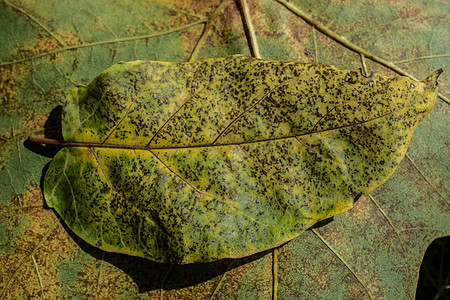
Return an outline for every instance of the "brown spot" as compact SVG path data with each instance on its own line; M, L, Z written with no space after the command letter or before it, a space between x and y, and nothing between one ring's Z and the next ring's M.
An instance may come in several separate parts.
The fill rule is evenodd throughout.
M38 53L48 52L55 49L59 48L60 45L59 44L54 38L47 38L39 40L35 48Z
M21 202L23 206L35 206L40 205L38 206L43 206L43 198L42 193L40 188L36 186L35 186L31 188L21 197Z
M414 46L413 48L412 46L410 50L412 57L418 57L427 55L427 51L423 48L419 46Z
M26 115L23 120L25 124L24 125L22 129L24 132L28 132L37 128L43 128L46 121L47 121L48 117L47 115Z
M0 67L0 105L4 108L7 103L9 104L18 102L16 98L17 91L21 88L23 80L24 70L23 65L19 64L17 65L12 65L4 66Z
M3 269L8 271L0 273L6 278L10 278L15 270L19 267L21 268L19 272L15 277L9 290L14 293L23 290L16 285L22 283L24 278L29 279L28 275L36 274L35 268L31 258L24 260L27 256L40 242L54 222L58 222L55 215L52 210L46 210L41 207L42 203L42 197L39 186L30 186L27 192L19 196L21 200L23 208L12 210L12 214L7 216L8 228L14 229L21 225L23 231L18 238L13 248L6 253L6 258L0 253L0 260ZM38 249L46 248L50 237ZM57 251L42 251L42 253L50 253L53 255ZM42 256L37 252L34 256L37 259ZM64 235L68 235L63 228ZM42 276L48 273L42 272ZM58 253L61 249L58 246ZM44 264L39 263L40 267Z
M196 26L198 27L191 28L188 30L184 31L181 35L183 42L186 46L189 49L193 49L201 35L203 30L203 26Z
M411 18L419 16L421 14L421 10L419 7L407 6L403 8L400 13L400 16L405 19L407 18Z
M184 11L187 13L191 12L200 16L205 16L205 17L211 13L220 3L221 2L220 0L212 1L200 1L194 0L182 1L174 0L170 0L168 1L164 1L167 3L173 5L173 7L178 9L179 10Z
M235 2L230 2L224 9L221 15L217 17L216 24L221 23L221 25L217 25L217 28L223 28L227 31L237 27L242 28L242 21L240 13L238 8Z
M57 49L62 46L52 37L46 37L39 40L36 45L32 46L27 46L22 49L21 52L25 58L31 57ZM22 58L22 56L20 57L15 57L18 58Z
M83 44L79 37L72 33L71 33L66 36L64 36L64 40L66 44L66 45L70 46Z

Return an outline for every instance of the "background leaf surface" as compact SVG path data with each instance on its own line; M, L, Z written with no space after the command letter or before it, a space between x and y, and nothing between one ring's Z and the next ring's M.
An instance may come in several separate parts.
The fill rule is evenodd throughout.
M450 233L449 208L449 166L447 46L449 24L444 1L338 1L210 1L206 3L195 1L135 1L131 2L47 1L9 1L0 2L0 25L2 36L0 48L0 261L3 267L0 271L0 296L10 299L24 297L54 297L103 298L114 295L118 298L130 297L176 299L273 298L275 293L280 299L297 298L367 298L410 298L414 296L417 274L424 252L431 240ZM43 168L50 160L50 150L24 144L27 135L42 131L50 112L63 101L70 88L77 84L87 84L100 72L116 62L140 59L183 61L236 54L259 55L267 59L291 60L331 64L344 70L362 67L366 70L389 75L405 72L422 79L441 67L446 71L440 78L440 97L435 107L416 131L406 157L392 178L368 197L358 201L352 210L336 217L333 222L309 231L276 250L237 261L222 261L212 264L181 267L158 264L125 256L104 253L88 246L67 230L51 210L45 208L39 185ZM361 47L350 50L348 43ZM361 49L370 52L360 56ZM46 123L48 131L54 125ZM368 54L376 56L373 61Z

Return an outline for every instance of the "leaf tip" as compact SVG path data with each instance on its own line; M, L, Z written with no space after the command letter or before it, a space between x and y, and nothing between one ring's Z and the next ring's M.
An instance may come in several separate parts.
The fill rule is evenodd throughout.
M434 72L428 77L423 81L426 83L426 88L431 89L433 89L437 87L438 86L438 82L437 81L439 77L443 72L443 71L442 67Z

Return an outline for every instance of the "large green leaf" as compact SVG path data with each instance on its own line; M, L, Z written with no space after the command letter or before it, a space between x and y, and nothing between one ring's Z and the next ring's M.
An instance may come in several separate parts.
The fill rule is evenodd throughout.
M118 3L47 1L7 1L0 4L0 25L2 36L0 47L0 142L1 148L0 165L0 259L2 266L0 280L1 295L10 298L28 297L131 298L139 297L194 298L291 298L413 298L418 270L425 249L433 239L449 234L448 173L449 157L446 76L440 78L441 95L435 107L418 128L412 140L406 157L392 178L366 198L360 199L350 211L336 216L333 222L311 230L276 250L240 260L223 260L216 263L170 267L118 254L105 253L91 247L70 233L56 217L53 211L45 208L39 185L43 167L51 160L39 154L51 155L51 149L24 148L25 137L43 129L50 112L76 84L88 84L96 75L116 62L143 59L180 62L240 53L270 59L325 63L344 69L363 68L367 75L372 71L387 75L410 73L421 80L447 63L448 18L442 1L374 2L353 1L266 1L244 1L218 1L148 2ZM53 126L47 123L47 131Z
M75 146L61 150L54 158L45 176L44 193L47 205L55 209L74 232L88 242L105 250L145 257L156 261L185 263L214 261L218 259L243 257L278 246L292 239L317 222L348 210L361 193L367 194L387 180L403 158L414 130L434 105L437 94L436 78L440 71L423 82L415 82L406 77L391 79L376 75L366 77L359 71L340 71L331 66L267 61L237 55L224 58L203 60L191 63L166 63L147 61L120 63L103 72L87 87L79 86L71 91L64 106L62 126L64 139Z
M62 123L64 139L73 145L58 152L45 175L44 192L47 205L55 209L73 231L89 243L105 250L139 256L162 262L191 263L243 257L278 246L296 237L317 222L348 210L362 193L368 194L391 176L404 156L414 130L434 105L437 94L436 78L440 71L423 82L416 82L406 77L388 78L378 75L363 76L360 70L341 71L329 66L260 60L238 55L189 63L168 63L144 61L117 64L103 72L88 86L75 87L70 93L64 106Z

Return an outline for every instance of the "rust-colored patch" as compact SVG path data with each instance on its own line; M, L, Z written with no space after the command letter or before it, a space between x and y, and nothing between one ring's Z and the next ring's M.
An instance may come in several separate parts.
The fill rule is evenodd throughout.
M167 3L173 5L173 7L181 10L186 12L187 13L191 11L192 12L197 15L202 16L202 15L206 17L207 16L219 5L220 1L221 0L211 1L201 1L195 0L183 1L175 0L171 0L169 1L164 1Z
M352 218L357 218L361 213L363 211L370 205L369 201L367 197L363 195L359 199L354 205L352 209L348 212Z
M17 210L17 217L21 216L26 215L29 220L30 227L25 229L24 239L21 243L23 249L32 249L40 239L45 233L48 228L50 223L56 219L55 214L51 210L43 208L43 198L41 190L38 186L31 186L26 193L20 196L23 208Z
M35 47L37 52L41 53L46 52L53 50L54 50L60 46L58 42L53 38L46 38L44 39L40 39Z
M292 35L292 39L298 42L300 42L304 39L310 38L311 37L312 27L305 22L301 20L300 20L299 24L295 24L297 26L289 27L288 32Z
M400 12L400 16L403 18L411 18L416 17L421 15L422 13L421 9L419 7L409 6L405 6Z
M99 299L107 299L111 295L122 295L126 290L129 294L133 293L136 294L138 289L136 284L129 275L125 272L111 264L102 261L102 275L99 280ZM159 291L155 291L155 294L159 296ZM151 280L155 280L154 278L148 279Z
M42 204L42 196L39 187L33 186L24 194L19 196L21 199L23 208L16 209L11 211L12 213L8 214L8 228L16 228L19 226L23 226L23 233L18 237L10 237L11 239L18 238L14 246L14 251L10 251L5 254L0 254L0 263L4 272L1 272L1 277L5 278L3 282L7 282L19 267L19 271L12 280L6 295L11 292L18 293L25 291L25 295L37 295L38 290L34 289L39 287L34 264L31 257L27 257L36 247L41 241L51 226L56 220L54 213L50 210L46 210L40 207ZM29 284L29 280L36 280L36 284ZM40 247L45 247L45 242L39 246ZM28 206L39 206L37 207L26 207Z
M58 298L62 284L60 281L60 269L62 261L76 261L76 256L82 251L62 226L59 225L49 236L44 246L37 251L35 257L44 285L44 292L46 297L51 299ZM95 275L97 272L94 271L90 275L93 280L97 279Z
M186 45L186 49L193 49L195 46L199 38L200 37L204 27L203 25L200 25L198 26L185 31L180 35L183 41L184 45Z
M0 67L0 105L6 114L10 114L12 112L17 112L20 102L17 95L22 86L23 78L25 73L23 64L18 64L14 65L9 65ZM13 131L11 127L5 126L0 129L0 146L2 150L0 156L0 170L4 170L4 165L5 159L11 152L5 144L11 139L19 133Z
M59 225L52 233L49 237L45 249L46 252L52 253L52 260L58 260L67 259L73 257L81 251L80 248L70 236L66 230L66 229Z
M60 44L54 38L50 37L47 37L40 39L35 46L29 46L22 48L21 52L25 58L27 57L31 57L54 50L60 47Z
M241 280L242 276L244 275L251 270L252 265L253 266L254 262L249 262L249 263L241 265L241 266L234 268L228 271L224 276L225 276L224 280L219 287L219 291L235 290L238 289L234 285L238 284Z
M412 58L413 57L418 57L427 55L427 50L426 50L422 47L419 45L415 46L410 48Z
M272 255L266 255L260 258L250 261L236 267L232 265L229 271L225 273L222 281L219 286L216 294L217 298L221 298L220 295L228 295L228 291L237 291L244 286L252 286L253 292L260 296L255 298L265 299L270 297L272 292L273 277L272 272Z
M35 186L31 188L21 197L21 202L23 206L30 206L43 205L43 198L42 193L40 188L36 186Z
M22 64L15 65L9 65L0 67L0 105L5 108L5 105L18 102L17 99L17 91L21 88L23 80L24 74L24 68Z
M43 115L35 114L37 115L32 114L34 115L25 115L23 120L24 124L25 125L21 128L24 133L29 132L37 128L43 128L46 121L47 121L48 117L47 115Z
M242 21L240 13L238 8L235 2L230 2L229 4L224 7L223 11L219 17L218 18L217 23L219 23L220 21L221 25L217 24L217 27L220 28L226 29L236 27L241 27L242 25ZM223 26L225 27L223 27L219 26L222 25Z
M4 295L6 299L17 299L32 298L36 298L40 297L39 292L39 287L37 274L34 267L31 257L29 260L23 262L24 265L18 274L12 280L9 286L10 288L6 290Z
M2 147L2 151L0 155L0 170L3 170L5 167L5 163L6 159L15 149L17 146L14 141L13 144L11 140L15 139L19 139L23 136L30 132L39 128L43 128L46 121L48 117L46 115L30 114L26 114L23 119L23 122L21 127L14 130L10 127L9 128L5 127L4 132L0 132L0 147ZM13 100L4 105L4 107L9 107L14 104ZM17 110L10 109L14 111L18 111Z
M267 30L264 30L266 26L264 21L263 20L262 15L263 17L264 13L261 7L257 1L255 1L249 0L251 1L247 1L248 9L250 13L250 16L251 20L256 32L261 32ZM239 10L242 11L241 5L239 5Z
M287 35L288 43L295 46L297 50L298 55L297 60L303 62L314 63L314 52L310 49L305 46L305 41L311 38L312 28L313 27L302 21L296 26L288 27L286 31Z
M330 53L328 54L330 57L334 57L338 58L341 57L345 55L343 50L346 49L342 45L336 42L327 36L320 34L321 35L317 35L317 37L319 48L320 48L324 47L321 49L321 53Z
M69 35L64 36L65 44L69 46L78 45L82 44L82 42L80 38L76 35L72 33L68 34Z
M214 45L218 45L215 43L223 43L223 38L228 38L238 36L237 39L245 40L246 44L248 40L242 27L242 21L238 6L235 2L231 2L224 7L222 12L217 18L214 22L214 25L208 35L208 43L212 43ZM208 47L205 44L204 47Z

